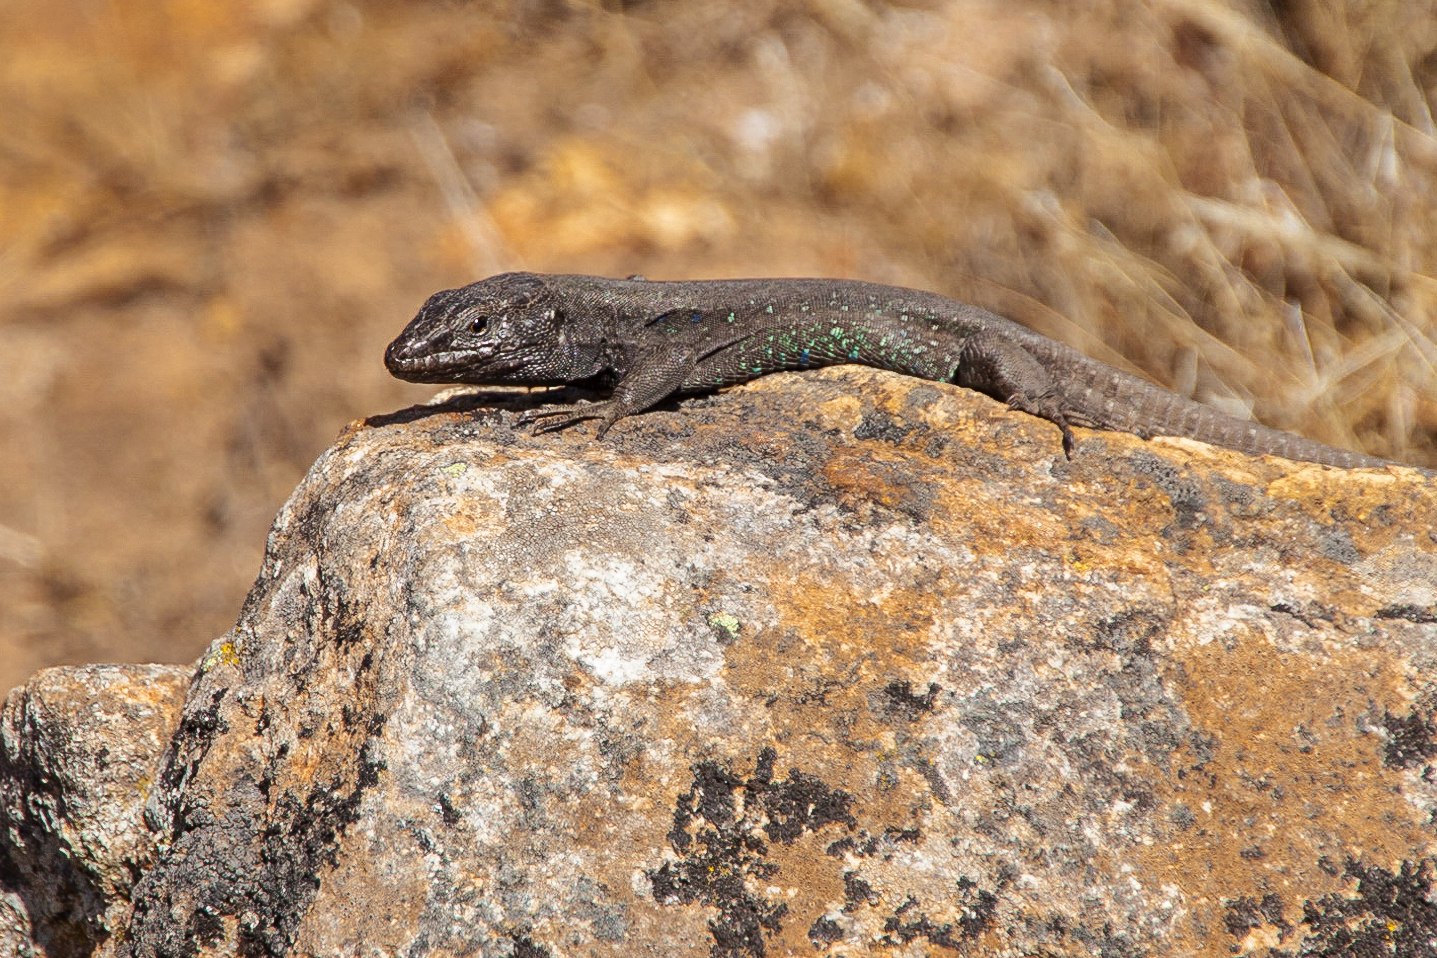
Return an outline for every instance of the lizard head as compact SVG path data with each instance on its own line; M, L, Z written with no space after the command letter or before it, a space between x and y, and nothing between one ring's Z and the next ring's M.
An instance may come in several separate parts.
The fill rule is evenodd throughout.
M505 273L458 289L444 290L429 297L413 320L386 349L385 364L393 376L411 382L534 385L559 385L588 377L600 372L591 350L576 348L568 342L569 325L542 276L526 273Z

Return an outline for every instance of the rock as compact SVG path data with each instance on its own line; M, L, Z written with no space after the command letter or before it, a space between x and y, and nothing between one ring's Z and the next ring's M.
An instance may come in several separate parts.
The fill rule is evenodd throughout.
M1414 469L1348 471L1241 456L1190 442L1082 432L1076 460L1063 459L1055 428L962 391L868 369L779 376L624 421L601 443L585 427L536 437L510 430L511 413L474 397L368 420L323 455L276 519L260 575L235 628L202 659L145 812L161 851L133 889L133 920L105 946L122 955L883 955L964 954L1126 955L1343 954L1365 947L1422 955L1437 934L1433 884L1437 838L1437 489Z
M154 861L155 838L141 821L141 810L162 752L175 730L191 671L168 665L114 665L46 669L9 694L0 717L0 955L88 955L123 920L135 879Z

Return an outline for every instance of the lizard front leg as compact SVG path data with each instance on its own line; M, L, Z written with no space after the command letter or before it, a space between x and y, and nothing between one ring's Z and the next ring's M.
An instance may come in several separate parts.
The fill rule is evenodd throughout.
M620 419L652 407L680 388L693 369L696 359L694 349L686 346L657 347L646 352L616 384L610 399L594 403L544 408L526 411L518 418L521 425L534 424L534 434L562 429L588 419L600 419L596 437L603 438L612 425Z
M960 351L958 366L951 380L956 384L976 390L1006 403L1009 407L1051 421L1061 429L1064 454L1071 460L1076 446L1071 424L1090 425L1085 416L1066 404L1060 391L1041 362L1019 343L992 330L985 330L966 338Z

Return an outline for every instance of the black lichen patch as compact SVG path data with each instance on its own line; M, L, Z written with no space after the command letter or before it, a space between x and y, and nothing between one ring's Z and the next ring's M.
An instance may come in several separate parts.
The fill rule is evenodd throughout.
M246 895L272 904L271 910L251 909L262 915L275 914L274 926L245 930L265 939L267 948L262 954L283 954L291 946L300 921L319 887L321 873L336 866L339 840L349 825L358 821L363 793L377 785L385 764L363 748L356 768L355 783L347 790L316 786L301 797L297 792L283 795L276 803L275 821L287 823L284 827L270 825L259 842L262 866L255 872L260 883Z
M1377 618L1391 620L1403 620L1419 624L1426 624L1437 623L1437 606L1431 607L1422 607L1411 604L1397 604L1383 607L1376 612Z
M356 823L364 794L378 784L384 765L365 743L355 757L350 781L340 778L275 795L267 779L239 779L218 802L182 794L169 813L175 823L171 848L135 886L130 954L180 958L196 954L198 945L214 943L228 933L227 918L236 918L237 951L244 958L269 958L290 953L300 924L321 884L321 876L336 865L339 841L349 826ZM384 719L356 714L356 725L377 734Z
M765 859L770 841L789 845L802 835L835 823L856 828L850 809L853 799L847 792L831 788L817 777L793 770L785 779L774 781L775 749L765 748L759 755L753 775L745 780L717 761L695 764L691 786L676 802L673 827L668 837L673 850L684 857L647 872L656 900L664 904L700 904L716 908L720 915L708 923L715 942L710 953L716 958L766 955L765 932L779 932L788 906L771 902L749 885L765 883L778 873L778 866ZM809 935L829 933L816 923Z
M1250 896L1241 896L1237 899L1223 900L1227 908L1224 920L1228 932L1235 937L1242 938L1250 931L1265 924L1274 925L1278 930L1280 942L1286 941L1294 927L1284 919L1285 904L1280 895L1268 894L1260 900Z
M167 761L161 772L159 781L161 794L174 794L181 783L193 777L202 759L208 752L211 744L219 736L229 731L228 723L221 717L221 708L229 689L221 688L211 693L209 700L201 705L197 702L187 706L172 740ZM145 816L146 824L154 832L168 828L181 832L186 825L181 814L175 808L164 805L159 806L163 813L146 805Z
M954 901L959 909L959 917L954 921L935 922L922 912L916 899L911 896L885 921L884 934L880 942L887 945L908 944L922 937L931 945L957 949L965 942L974 940L994 925L998 900L996 893L978 888L977 883L963 876L956 882Z
M1406 716L1384 715L1383 724L1388 734L1384 749L1384 764L1391 768L1409 769L1430 762L1437 754L1437 722L1432 711L1423 712L1415 710Z
M1134 472L1152 481L1169 499L1174 512L1174 521L1171 526L1163 530L1163 536L1171 539L1207 523L1207 501L1200 487L1182 469L1144 449L1132 453L1131 461Z
M1437 953L1437 904L1432 901L1434 860L1429 858L1417 862L1403 861L1395 873L1375 865L1366 867L1352 858L1347 861L1343 876L1357 881L1355 899L1332 893L1305 903L1303 922L1311 931L1303 940L1300 955L1325 958L1341 956L1429 956Z
M860 858L871 857L881 852L885 861L892 857L894 847L898 842L915 843L920 839L921 835L919 828L900 829L889 825L881 836L872 836L866 830L860 830L854 835L847 836L832 843L826 848L826 855L837 857L848 853Z
M930 682L926 692L920 695L915 693L911 682L895 680L883 689L884 703L884 711L893 715L900 715L911 721L916 721L924 714L933 711L941 687Z
M512 953L513 958L552 958L551 952L541 945L537 944L526 936L515 936L511 940L514 947Z
M852 913L862 904L875 905L879 904L879 898L870 884L866 881L855 871L846 871L844 875L845 903L842 910L846 913Z
M1344 880L1357 882L1353 894L1331 893L1303 902L1302 937L1295 951L1281 953L1306 958L1427 958L1437 954L1437 902L1433 902L1434 859L1403 861L1395 872L1349 858L1343 871ZM1229 901L1225 923L1230 934L1239 939L1255 928L1271 926L1277 929L1279 942L1285 942L1298 929L1284 919L1282 898L1270 894L1259 901L1246 896Z
M824 917L819 917L808 930L809 941L817 948L822 948L831 943L840 940L843 936L843 932L837 921Z
M448 825L454 825L461 821L462 817L462 813L456 808L449 796L441 793L438 797L438 803L440 807L443 822Z
M893 444L899 443L913 431L911 427L900 426L891 418L875 411L866 411L861 419L859 425L855 427L853 434L856 440L876 439Z
M1293 617L1308 627L1314 629L1323 629L1332 628L1337 618L1335 611L1328 607L1315 603L1306 603L1302 605L1286 602L1273 603L1269 608L1272 612L1279 613Z
M1102 926L1096 930L1085 926L1076 926L1069 929L1069 935L1086 949L1086 953L1104 958L1149 958L1150 952L1136 944L1123 932L1114 930L1110 922L1104 922ZM1281 958L1274 955L1268 958Z
M1152 655L1153 640L1165 632L1170 622L1170 615L1162 609L1133 608L1094 623L1086 641L1079 640L1077 644L1085 650L1106 650L1122 655Z

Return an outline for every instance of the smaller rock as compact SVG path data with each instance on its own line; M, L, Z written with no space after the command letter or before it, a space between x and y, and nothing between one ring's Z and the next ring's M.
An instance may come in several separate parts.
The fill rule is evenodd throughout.
M8 695L0 717L0 955L86 954L108 937L119 916L109 912L126 908L134 882L154 860L155 840L142 821L142 810L162 751L176 729L190 677L190 668L156 665L103 665L45 669Z

